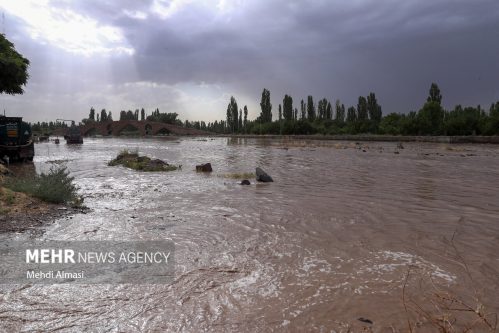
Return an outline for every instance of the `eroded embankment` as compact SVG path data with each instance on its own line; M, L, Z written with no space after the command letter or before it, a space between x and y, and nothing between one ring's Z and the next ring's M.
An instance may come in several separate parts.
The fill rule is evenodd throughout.
M16 177L16 173L22 175L30 172L34 167L30 164L13 165L15 172L1 164L0 167L0 233L15 232L23 232L36 229L45 224L50 223L65 215L79 210L68 206L50 203L44 201L24 193L13 191L3 186L5 180L9 177Z

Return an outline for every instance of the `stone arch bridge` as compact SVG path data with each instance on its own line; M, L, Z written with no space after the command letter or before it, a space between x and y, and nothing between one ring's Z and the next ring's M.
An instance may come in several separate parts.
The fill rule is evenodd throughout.
M88 123L80 126L81 131L83 136L99 135L106 136L117 136L129 133L138 133L143 136L152 135L209 135L212 133L195 129L182 127L175 125L158 122L149 121L127 120L121 120L119 121L97 122Z

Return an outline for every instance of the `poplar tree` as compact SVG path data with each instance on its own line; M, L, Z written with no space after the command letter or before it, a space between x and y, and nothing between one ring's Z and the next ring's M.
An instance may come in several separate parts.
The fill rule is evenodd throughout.
M267 123L272 121L272 114L271 109L272 111L272 105L270 102L270 91L264 88L262 93L261 102L260 104L261 108L260 121L263 123Z
M369 116L369 117L374 123L378 123L381 121L382 113L381 107L378 103L375 94L372 92L368 95L367 100L367 109Z
M363 121L368 119L367 105L367 101L365 97L361 96L360 95L358 99L357 112L357 116L359 121Z
M306 119L306 103L305 105L303 98L301 101L301 119L304 120Z
M247 122L248 110L246 104L244 107L244 131L247 132Z
M307 116L309 121L314 121L316 117L316 112L315 107L313 101L313 97L310 95L309 94L307 101Z
M436 83L432 83L430 88L429 95L427 99L427 102L435 102L439 105L441 105L442 97L440 90L437 84Z
M283 100L283 116L285 120L292 120L293 118L293 101L292 97L286 94Z

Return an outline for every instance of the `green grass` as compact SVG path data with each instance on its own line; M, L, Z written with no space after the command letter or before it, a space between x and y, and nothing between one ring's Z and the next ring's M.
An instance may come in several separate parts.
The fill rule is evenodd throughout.
M11 209L7 206L11 206L15 201L15 196L14 192L6 188L2 187L0 187L0 215L5 214L7 214L10 210Z
M7 205L11 205L13 204L15 200L15 196L13 192L11 190L7 189L6 188L3 194L3 198Z
M115 159L111 160L108 164L108 166L113 166L122 165L128 168L139 171L153 172L166 171L174 171L182 168L180 166L171 165L162 161L158 160L153 160L150 158L145 156L141 156L136 152L130 152L127 150L122 150Z
M67 203L76 206L81 206L83 202L83 198L77 194L78 189L73 182L75 177L70 177L66 167L64 166L60 166L56 167L52 167L48 173L44 173L31 177L13 178L9 178L5 180L4 186L9 189L16 192L22 192L47 202L56 203Z

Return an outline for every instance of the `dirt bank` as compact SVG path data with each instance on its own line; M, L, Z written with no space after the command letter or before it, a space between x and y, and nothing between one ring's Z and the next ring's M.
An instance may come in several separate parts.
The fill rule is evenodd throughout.
M59 205L47 203L22 193L12 191L0 186L0 233L15 232L23 232L36 229L46 224L52 223L58 218L74 213L80 212L81 210Z
M45 224L52 223L58 218L82 211L81 209L77 209L63 205L48 203L23 193L13 191L2 186L3 180L7 177L11 177L14 173L9 169L0 164L0 233L15 232L24 232L28 230L34 230ZM30 169L30 164L26 168L22 166L14 166L17 175L19 170Z

